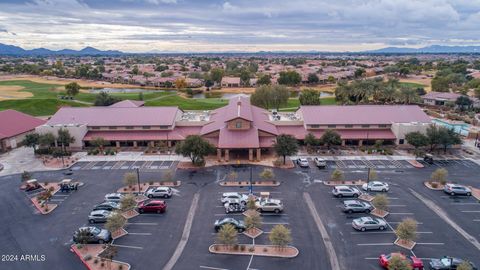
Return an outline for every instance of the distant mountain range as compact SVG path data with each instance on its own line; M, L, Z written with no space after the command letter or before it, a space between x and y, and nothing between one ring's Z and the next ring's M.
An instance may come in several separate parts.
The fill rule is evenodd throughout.
M0 42L0 55L25 56L33 56L56 55L72 55L76 56L97 55L120 55L125 53L120 51L112 50L103 51L92 47L85 47L84 49L80 50L64 49L56 51L51 50L43 48L39 48L30 50L26 50L20 47L11 45L1 44Z
M437 53L441 54L458 53L480 53L480 46L454 46L432 45L427 47L417 48L387 47L381 49L357 52L333 53L335 52L305 51L271 51L247 52L240 51L224 52L213 52L203 53L187 52L159 51L157 50L143 53L146 54L359 54L406 54ZM56 51L43 48L39 48L30 50L26 50L20 47L12 45L8 45L0 43L0 55L21 56L37 56L60 55L82 56L93 55L112 56L116 55L133 54L131 53L127 53L116 50L110 50L104 51L91 47L87 47L80 50L64 49Z

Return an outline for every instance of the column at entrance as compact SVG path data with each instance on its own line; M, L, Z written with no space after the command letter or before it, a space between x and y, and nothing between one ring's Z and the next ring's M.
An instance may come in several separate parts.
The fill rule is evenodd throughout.
M116 148L120 148L120 141L116 141Z
M133 147L136 148L138 147L137 141L133 141Z
M346 141L344 140L342 140L341 145L341 146L345 146L346 145Z
M359 140L359 142L358 146L363 146L363 140Z
M228 162L229 160L229 149L225 149L225 161Z
M221 149L217 149L217 160L220 161L222 160L222 150Z
M253 149L249 149L249 161L253 161Z
M257 149L256 150L256 160L259 161L261 160L261 149L259 148Z

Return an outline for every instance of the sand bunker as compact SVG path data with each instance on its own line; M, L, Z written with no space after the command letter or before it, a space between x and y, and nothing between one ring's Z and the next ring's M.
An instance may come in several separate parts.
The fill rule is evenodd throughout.
M19 91L25 88L21 86L0 86L0 100L19 99L33 97L33 94L29 92L21 92Z

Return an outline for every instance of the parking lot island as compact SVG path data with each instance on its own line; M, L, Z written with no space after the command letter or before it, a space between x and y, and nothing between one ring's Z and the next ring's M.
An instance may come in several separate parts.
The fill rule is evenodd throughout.
M298 256L299 252L297 248L290 246L283 247L270 245L246 245L242 244L233 246L229 245L218 244L214 244L209 247L209 252L216 254L241 255L268 256L267 257L292 258Z

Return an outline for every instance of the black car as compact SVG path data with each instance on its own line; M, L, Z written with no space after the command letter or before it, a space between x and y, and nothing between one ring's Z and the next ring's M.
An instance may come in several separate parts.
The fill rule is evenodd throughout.
M93 211L99 210L103 210L112 211L120 209L120 204L113 202L108 201L99 204L94 207Z
M223 225L230 224L234 226L239 232L243 232L246 228L243 222L244 221L239 221L233 218L223 218L225 219L217 220L216 220L214 225L215 227L215 231L219 231Z
M111 234L108 230L104 229L97 228L97 227L90 226L88 227L81 227L76 231L74 232L73 237L73 241L76 243L81 243L85 241L88 243L96 243L101 244L109 242L112 240ZM87 240L81 239L85 237L85 238Z
M465 262L463 259L445 256L446 257L444 257L440 259L433 259L429 262L430 266L431 269L436 270L453 270L457 269L458 266L464 262ZM469 262L466 262L470 264L472 270L477 270L477 269L473 263Z

